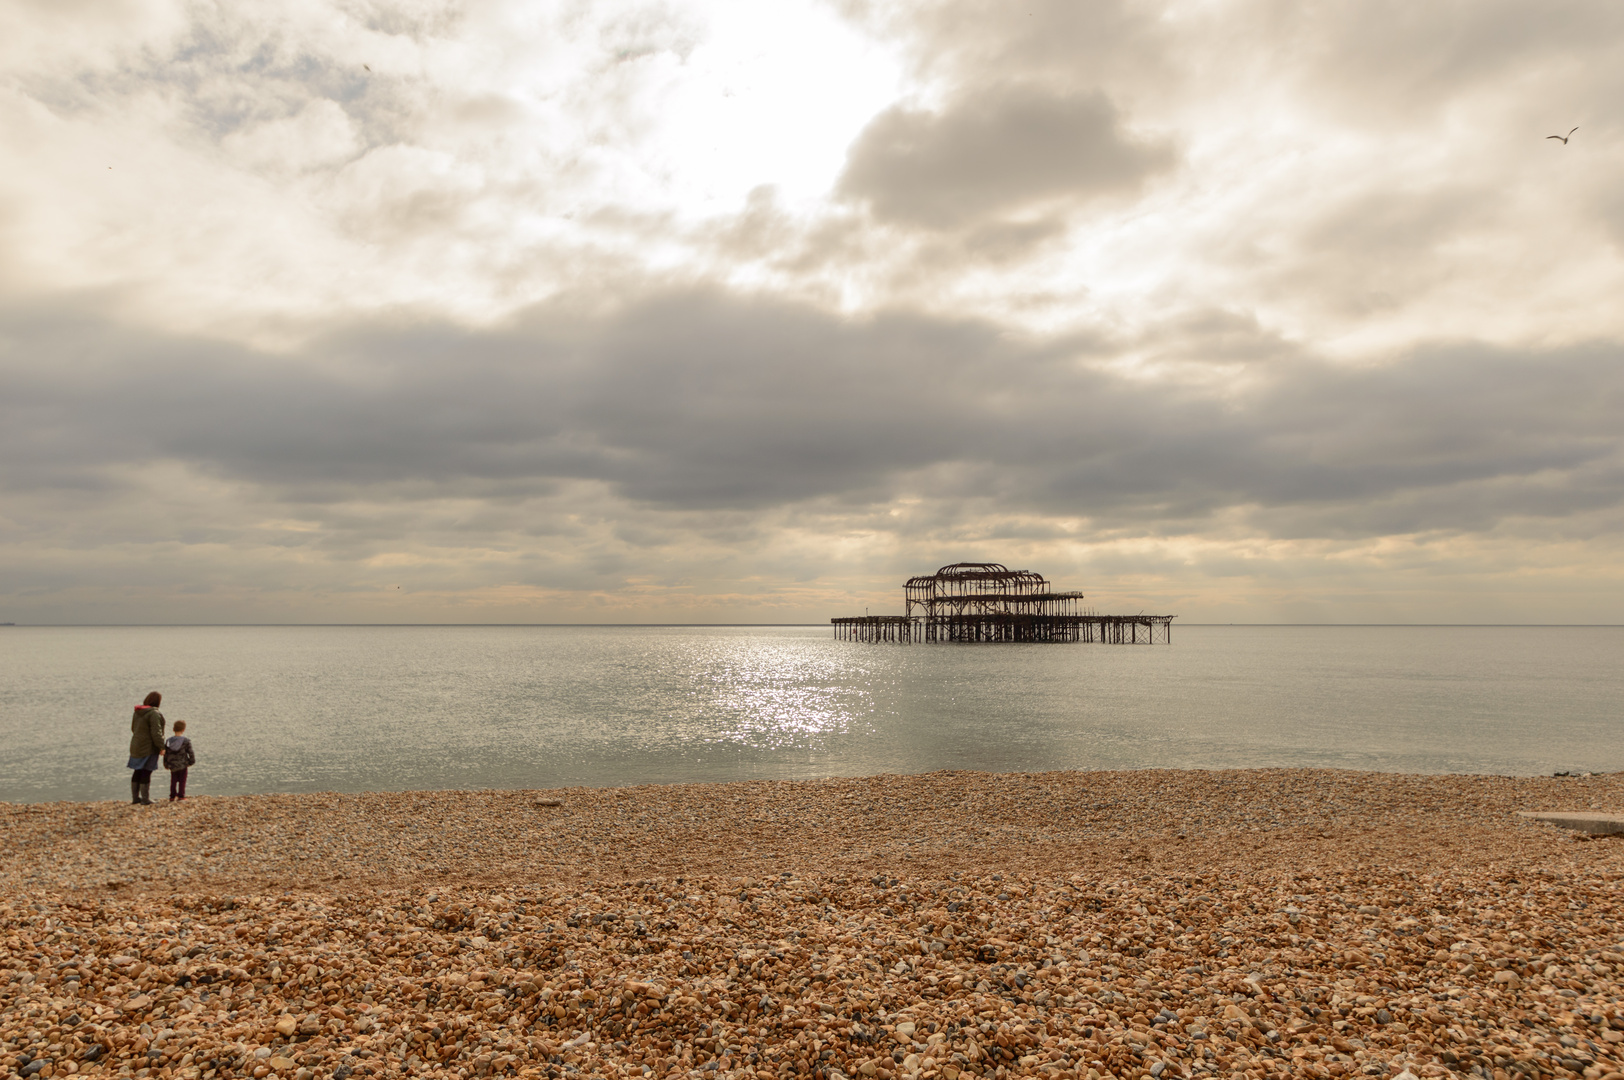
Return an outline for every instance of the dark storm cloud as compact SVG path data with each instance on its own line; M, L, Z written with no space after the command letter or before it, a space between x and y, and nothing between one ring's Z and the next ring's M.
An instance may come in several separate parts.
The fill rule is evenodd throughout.
M1057 94L1038 87L1005 86L974 93L939 113L894 106L875 117L853 143L839 186L842 195L865 202L880 218L933 227L954 227L1051 199L1081 202L1106 194L1134 190L1150 175L1169 166L1174 158L1169 146L1135 140L1123 131L1113 102L1099 92Z
M648 301L598 321L541 312L499 333L426 326L352 332L313 344L299 357L273 357L206 343L134 338L125 330L80 319L10 319L0 409L5 484L13 489L116 484L123 466L170 460L290 498L400 500L545 492L562 480L597 480L634 502L667 509L760 512L819 499L856 507L902 495L978 501L984 511L1076 516L1148 528L1185 527L1234 507L1258 511L1277 535L1377 535L1392 531L1484 529L1517 515L1556 518L1624 503L1618 432L1624 431L1624 351L1615 346L1520 353L1468 346L1424 352L1383 368L1346 368L1301 358L1281 361L1279 342L1257 335L1258 366L1238 383L1208 390L1120 376L1087 364L1062 345L1013 342L985 324L898 314L851 322L804 307L699 293ZM1216 321L1228 361L1242 353L1233 324ZM74 357L50 368L26 365L37 354ZM1199 336L1179 345L1186 354L1201 351Z

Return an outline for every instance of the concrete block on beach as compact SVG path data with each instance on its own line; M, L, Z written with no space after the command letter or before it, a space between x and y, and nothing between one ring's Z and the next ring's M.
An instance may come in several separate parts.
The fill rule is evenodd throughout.
M1614 814L1586 811L1518 811L1517 816L1545 822L1560 827L1579 831L1594 835L1624 835L1624 814Z

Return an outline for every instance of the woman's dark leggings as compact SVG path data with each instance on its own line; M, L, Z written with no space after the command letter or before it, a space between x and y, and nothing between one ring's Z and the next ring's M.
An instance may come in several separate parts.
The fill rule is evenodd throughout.
M139 769L133 771L133 778L136 783L141 784L146 784L150 782L153 770L143 770Z
M184 799L188 769L170 772L170 799Z

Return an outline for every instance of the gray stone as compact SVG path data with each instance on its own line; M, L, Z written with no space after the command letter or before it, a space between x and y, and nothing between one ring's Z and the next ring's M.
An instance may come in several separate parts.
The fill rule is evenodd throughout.
M1518 816L1593 835L1624 835L1624 814L1615 814L1586 811L1519 811Z

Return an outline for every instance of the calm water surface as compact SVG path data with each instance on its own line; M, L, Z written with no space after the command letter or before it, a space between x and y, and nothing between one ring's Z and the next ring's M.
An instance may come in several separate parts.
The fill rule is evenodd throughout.
M294 627L0 628L0 801L126 798L130 708L150 689L162 689L167 718L188 721L199 759L188 790L199 795L283 791L536 787L825 776L958 769L1021 770L1169 767L1321 766L1391 771L1538 774L1563 769L1624 771L1624 627L1175 627L1172 646L1008 645L877 646L835 642L826 627Z

